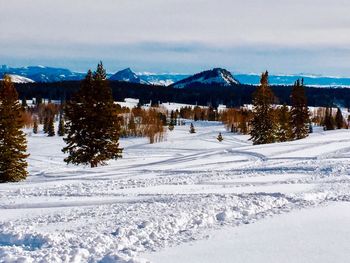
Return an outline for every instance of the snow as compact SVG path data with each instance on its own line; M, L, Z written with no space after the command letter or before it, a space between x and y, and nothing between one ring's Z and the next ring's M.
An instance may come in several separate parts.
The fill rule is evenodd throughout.
M318 247L325 250L328 237L332 238L331 255L337 254L336 261L341 262L349 255L343 248L348 244L348 218L350 195L349 181L350 161L350 134L349 130L320 131L303 140L259 146L253 146L246 135L228 133L220 122L194 122L196 133L190 134L188 121L185 126L176 126L173 132L168 132L166 141L149 145L147 138L133 138L121 139L120 143L124 150L122 159L108 162L108 166L94 168L67 165L62 161L65 156L61 151L64 143L61 137L47 137L42 134L33 134L28 129L29 177L22 183L0 184L0 262L148 262L203 262L198 254L207 255L208 262L246 262L280 262L294 262L288 255L299 253L305 262L314 262ZM278 245L282 248L275 261L271 260L274 250ZM319 262L329 262L329 256L322 250ZM216 138L220 131L225 139L220 143ZM284 255L292 261L280 259ZM300 231L301 227L306 231L304 236ZM317 230L326 230L317 236ZM239 238L229 240L228 235ZM296 219L300 220L300 226L296 225ZM340 227L346 229L341 234ZM265 251L264 244L269 244ZM316 222L314 227L310 222Z
M10 77L12 82L17 83L34 83L34 80L18 75L13 74L9 74Z
M188 243L156 253L152 253L146 256L156 263L161 262L173 263L182 262L200 263L219 262L217 263L242 262L256 263L264 262L277 263L281 262L290 263L294 262L303 263L316 262L320 263L327 262L348 262L350 254L349 248L350 222L350 203L338 203L323 207L305 210L295 211L289 214L280 215L273 218L265 219L253 224L244 225L238 228L231 228L227 227L218 231L211 231L210 238L193 243Z

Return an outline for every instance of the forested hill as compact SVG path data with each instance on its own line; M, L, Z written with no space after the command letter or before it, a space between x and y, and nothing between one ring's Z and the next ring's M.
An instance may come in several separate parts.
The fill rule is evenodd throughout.
M238 106L251 103L252 95L257 86L239 84L232 86L206 85L205 84L193 85L183 89L176 89L178 88L114 81L109 81L113 94L115 100L122 101L126 98L139 98L141 103L158 102L173 102L191 104L206 105L210 104L214 106L220 104L224 104L228 106ZM67 100L79 89L80 81L63 81L65 82L47 83L21 83L15 84L21 99L42 98L48 98L54 100ZM350 107L350 88L324 88L306 87L306 92L309 106L323 106L340 105L346 107ZM277 98L278 103L285 103L289 104L289 99L292 86L272 86L272 89Z

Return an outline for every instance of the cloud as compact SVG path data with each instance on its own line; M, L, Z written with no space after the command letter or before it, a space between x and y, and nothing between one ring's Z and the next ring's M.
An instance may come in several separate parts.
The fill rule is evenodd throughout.
M220 64L241 71L252 71L271 67L292 73L296 71L321 72L332 73L335 69L344 72L349 71L346 60L349 56L350 36L348 32L350 21L347 13L350 8L350 1L335 0L331 3L327 0L310 1L298 0L219 0L215 1L197 0L147 0L143 1L129 0L110 0L96 1L92 0L58 1L36 0L11 0L3 4L0 10L0 23L2 27L0 46L0 60L9 63L45 61L51 64L66 64L83 70L94 61L101 59L108 61L114 69L120 66L134 66L140 70L169 71L193 71Z

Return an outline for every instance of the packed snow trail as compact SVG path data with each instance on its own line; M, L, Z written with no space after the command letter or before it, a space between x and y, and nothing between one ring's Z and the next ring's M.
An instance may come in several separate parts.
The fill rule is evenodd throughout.
M29 178L24 182L0 185L0 262L143 262L138 257L141 253L153 251L206 237L209 230L252 223L260 219L297 209L322 206L332 201L350 201L349 177L350 169L350 132L346 130L313 133L308 139L291 142L257 146L252 146L248 136L236 135L226 132L221 124L213 122L195 122L196 134L189 134L189 126L176 126L174 131L170 132L166 141L150 145L145 138L121 139L121 145L124 149L123 159L108 162L108 166L93 168L66 165L63 161L64 156L61 150L64 144L61 137L48 138L40 134L35 135L28 132L29 154ZM224 141L220 143L216 138L219 132L223 133Z

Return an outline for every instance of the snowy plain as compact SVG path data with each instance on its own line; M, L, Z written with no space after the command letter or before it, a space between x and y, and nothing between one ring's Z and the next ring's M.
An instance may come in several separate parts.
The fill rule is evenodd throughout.
M63 161L64 155L61 151L64 143L61 137L48 138L41 134L34 135L28 130L29 178L22 183L0 184L0 262L211 262L262 262L330 262L326 255L309 253L313 247L324 248L332 237L332 249L338 249L339 262L350 255L343 247L350 247L349 229L350 195L350 132L346 130L324 132L316 129L310 137L299 141L258 146L253 146L246 136L226 132L222 124L215 122L195 122L196 134L189 134L189 125L175 127L174 131L167 133L166 141L149 145L147 139L135 138L121 139L120 144L124 149L123 158L115 161L110 161L107 166L95 168L67 165ZM261 244L270 242L270 248L282 247L287 261L270 251L264 252ZM338 234L329 230L317 235L310 221L318 222L318 229L324 229L332 225L337 226ZM306 243L302 261L290 256L300 247L304 248ZM288 249L284 248L293 237L301 238L300 243ZM293 232L298 227L306 231L304 237ZM207 261L200 260L200 251L207 254ZM225 139L220 143L216 138L220 131ZM255 247L254 252L243 249L251 244ZM227 251L231 246L236 258ZM259 243L259 234L264 237L263 243ZM307 239L318 240L316 245Z

